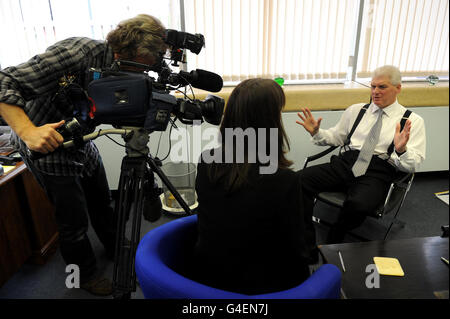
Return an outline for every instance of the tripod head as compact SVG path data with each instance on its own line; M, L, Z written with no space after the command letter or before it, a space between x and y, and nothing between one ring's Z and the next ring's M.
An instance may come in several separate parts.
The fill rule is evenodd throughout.
M147 145L149 141L149 135L150 133L141 127L123 127L130 132L127 134L122 136L126 144L125 147L127 156L132 157L136 157L143 156L148 157L149 153L149 149Z

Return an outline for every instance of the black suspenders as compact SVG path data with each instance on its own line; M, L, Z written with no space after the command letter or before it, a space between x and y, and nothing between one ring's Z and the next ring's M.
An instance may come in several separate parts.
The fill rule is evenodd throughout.
M406 110L400 122L400 132L402 131L404 127L407 120L412 112L410 110ZM390 157L394 149L394 143L393 140L389 147L387 151L388 156Z
M344 146L346 146L350 144L350 141L351 137L356 129L362 118L365 114L370 104L367 104L363 106L359 112L357 117L346 139L344 143Z
M363 106L359 112L357 117L347 137L344 143L343 148L346 148L350 143L350 141L351 137L356 129L362 118L365 114L370 104L367 104ZM400 131L402 131L407 120L412 112L410 110L406 110L400 122ZM391 155L394 149L394 143L393 140L388 148L387 152L388 158Z

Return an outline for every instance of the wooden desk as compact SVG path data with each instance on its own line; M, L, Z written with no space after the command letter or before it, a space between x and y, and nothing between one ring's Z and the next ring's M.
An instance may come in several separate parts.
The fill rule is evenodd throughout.
M54 209L43 190L34 177L28 170L23 162L19 162L13 170L4 175L0 176L0 286L13 274L19 269L22 264L26 261L39 264L44 264L51 255L56 251L58 235L54 214Z
M358 243L338 244L321 246L320 250L326 262L334 264L342 270L338 252L341 252L346 270L342 277L342 289L347 299L390 299L407 298L430 299L437 298L443 295L448 299L449 281L449 267L439 258L444 257L448 260L449 252L449 238L433 237L406 239L387 241L377 241ZM366 278L373 273L366 272L366 267L370 264L374 264L373 257L392 257L398 259L406 276L401 277L380 275L380 288L366 288Z

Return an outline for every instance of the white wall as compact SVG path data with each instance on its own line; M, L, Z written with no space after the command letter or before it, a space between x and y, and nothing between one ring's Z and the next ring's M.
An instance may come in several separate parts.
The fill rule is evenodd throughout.
M424 118L427 137L427 150L426 159L419 170L421 172L449 170L449 106L443 107L415 107L408 108ZM289 159L294 160L294 169L301 169L307 156L318 153L326 148L313 145L310 140L310 135L299 125L295 123L297 119L296 112L285 112L283 116L283 122L290 141L291 150L288 155ZM122 158L125 154L125 150L105 137L100 137L95 142L101 153L106 170L109 184L111 189L117 189ZM181 135L189 134L190 145L186 147L192 149L197 148L189 154L191 161L196 162L200 151L206 146L211 144L214 138L205 134L210 132L206 129L215 127L205 122L194 131L192 127L176 122L180 129ZM150 153L155 157L160 135L161 139L158 155L161 159L167 154L169 147L168 137L169 129L162 133L158 132L150 133ZM323 117L322 128L332 127L339 119L343 111L318 111L313 113L316 118ZM182 155L180 144L176 139L172 143L172 151ZM124 144L123 140L117 136L112 137L120 143ZM315 162L318 163L328 161L329 156ZM106 124L97 128L110 128ZM173 131L172 138L177 136Z

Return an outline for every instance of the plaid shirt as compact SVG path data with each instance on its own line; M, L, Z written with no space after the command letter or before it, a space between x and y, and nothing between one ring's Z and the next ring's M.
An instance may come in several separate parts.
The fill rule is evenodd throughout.
M68 38L49 47L45 53L34 56L29 61L14 67L9 67L0 71L0 102L22 107L29 118L37 127L45 124L58 122L63 119L67 119L73 117L73 105L56 103L54 97L60 87L59 82L62 77L75 76L77 83L82 83L87 69L91 67L99 68L104 65L108 66L112 63L113 55L112 50L108 48L105 55L106 42L83 38ZM97 165L99 158L99 153L94 143L88 142L83 147L76 149L59 149L45 157L34 161L35 166L46 174L64 176L79 176L85 174L90 175ZM19 150L22 155L26 157L26 145L16 134L12 134L11 141L15 148Z

